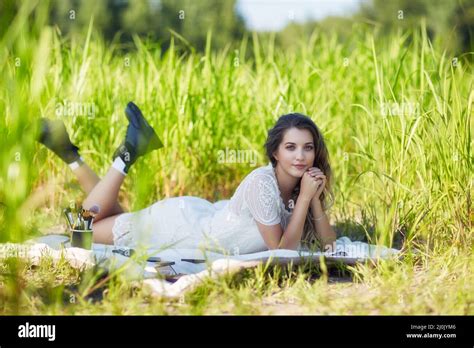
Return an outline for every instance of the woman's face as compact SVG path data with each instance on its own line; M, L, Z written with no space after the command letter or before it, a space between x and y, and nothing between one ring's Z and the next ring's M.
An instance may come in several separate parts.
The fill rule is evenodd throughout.
M292 176L295 177L301 178L307 169L313 166L315 155L315 147L312 134L309 130L292 127L285 131L283 139L276 152L273 153L274 158L278 161L277 165L282 170Z

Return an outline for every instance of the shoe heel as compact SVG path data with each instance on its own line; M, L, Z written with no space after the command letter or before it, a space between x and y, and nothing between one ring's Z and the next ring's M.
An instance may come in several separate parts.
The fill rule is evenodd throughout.
M159 137L155 134L154 134L149 143L147 147L147 152L162 148L164 146L162 142Z

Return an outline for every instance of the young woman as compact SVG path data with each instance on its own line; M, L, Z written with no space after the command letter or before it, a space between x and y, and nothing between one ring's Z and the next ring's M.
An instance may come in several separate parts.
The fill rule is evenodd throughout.
M224 200L213 203L197 197L186 196L163 199L144 209L136 212L124 212L117 201L119 189L130 167L137 158L163 146L161 142L136 105L130 102L125 110L129 123L125 139L115 152L112 165L102 180L84 162L76 146L72 144L62 122L42 119L39 140L69 164L88 196L83 203L83 208L88 209L95 205L101 207L93 225L94 242L135 248L144 247L148 249L181 248L204 248L210 250L243 254L279 248L288 249L311 248L317 244L325 250L333 246L336 236L325 213L334 199L331 188L331 170L328 159L328 152L320 131L309 117L299 114L289 114L281 116L269 133L265 146L270 163L254 170L245 177L230 200Z

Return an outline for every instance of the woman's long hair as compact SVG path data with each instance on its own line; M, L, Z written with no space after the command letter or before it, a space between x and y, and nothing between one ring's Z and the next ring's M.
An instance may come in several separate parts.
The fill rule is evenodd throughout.
M297 113L290 113L280 117L274 126L268 132L268 136L265 144L266 154L275 169L278 161L273 157L273 153L277 151L280 144L283 140L284 135L287 130L294 127L300 129L306 129L311 132L314 141L315 151L315 158L312 167L318 167L326 177L326 185L320 196L320 200L324 211L328 210L334 203L334 195L331 188L332 176L332 171L329 162L329 154L321 132L313 121L307 116ZM301 246L310 249L319 247L319 241L316 235L316 231L314 221L314 216L310 206L305 222L301 242ZM291 195L291 199L296 203L300 190L301 179L294 189Z

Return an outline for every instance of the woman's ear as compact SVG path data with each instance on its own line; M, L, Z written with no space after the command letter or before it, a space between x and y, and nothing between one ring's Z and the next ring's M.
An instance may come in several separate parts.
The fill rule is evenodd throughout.
M276 155L276 151L275 150L272 154L272 155L278 162L278 159Z

